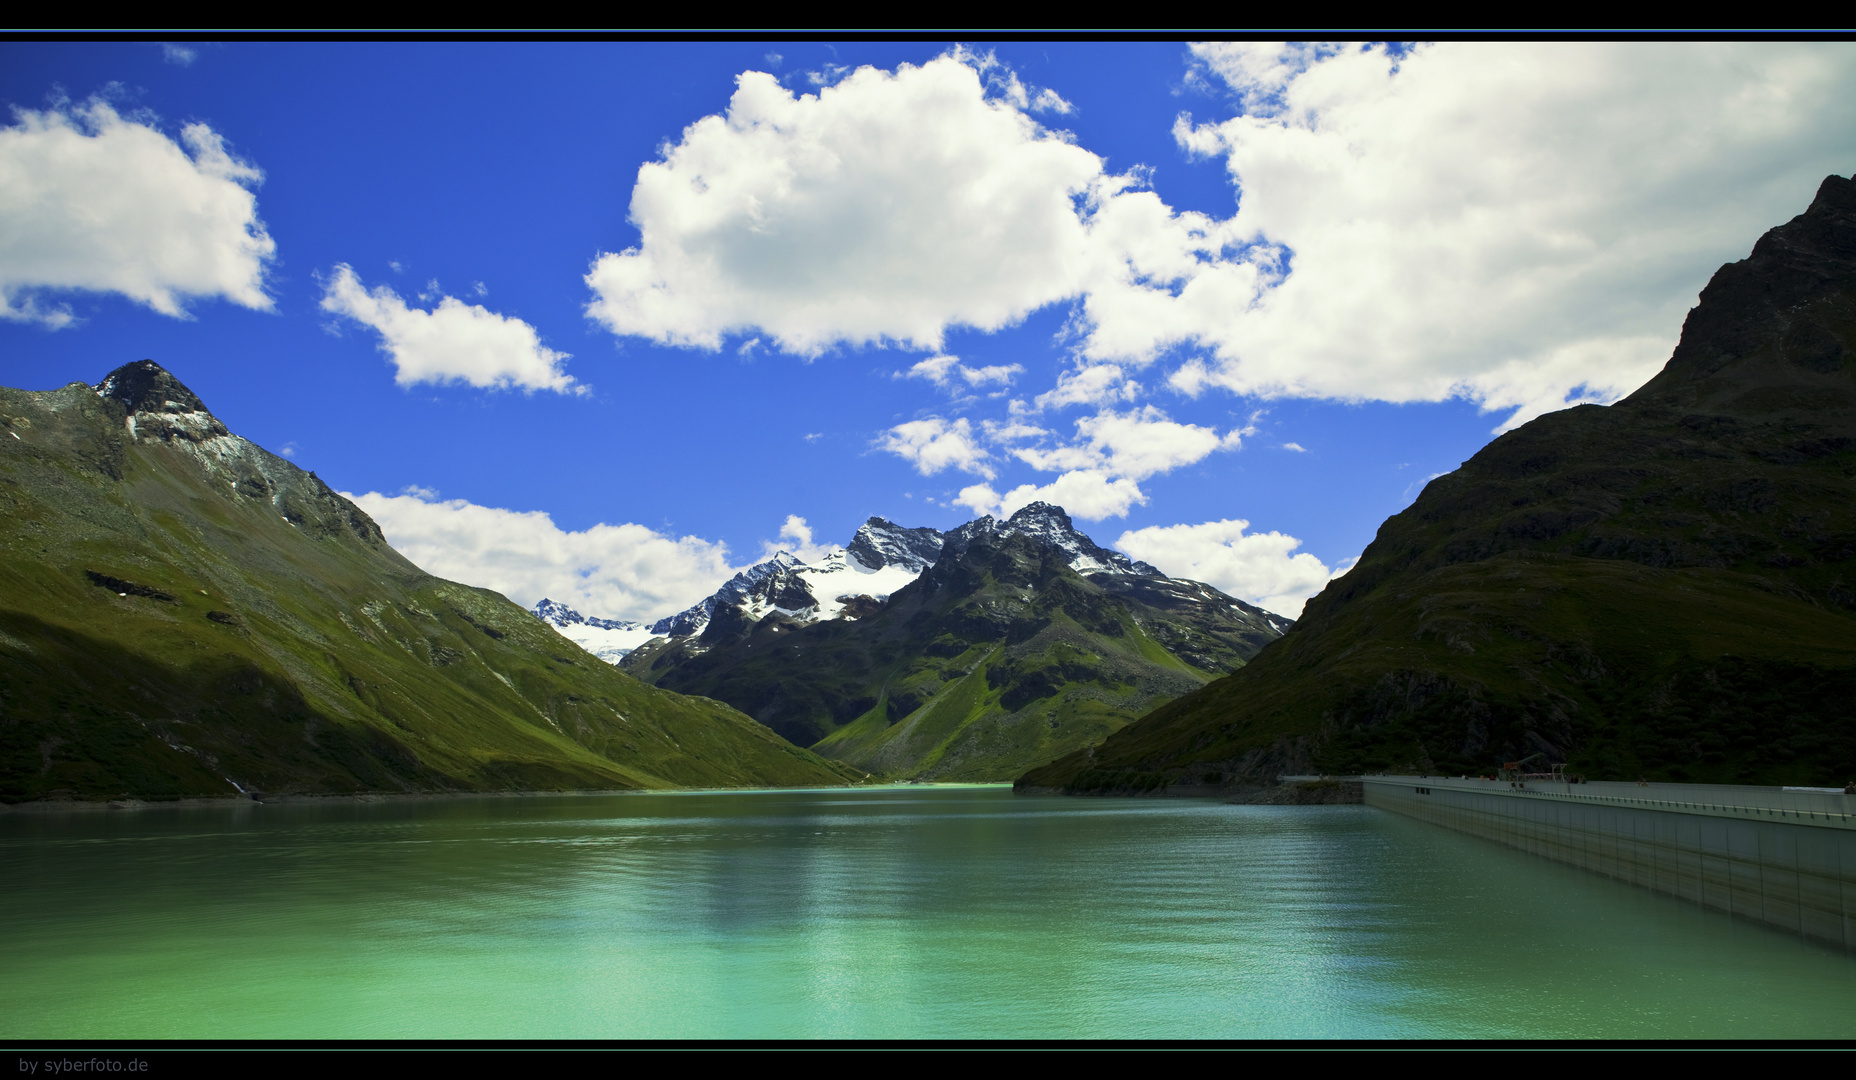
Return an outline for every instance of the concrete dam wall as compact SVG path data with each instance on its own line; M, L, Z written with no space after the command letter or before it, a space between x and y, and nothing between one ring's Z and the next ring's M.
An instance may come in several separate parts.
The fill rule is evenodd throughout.
M1715 785L1501 781L1409 776L1363 776L1364 803L1498 842L1850 949L1856 949L1856 796L1824 790Z

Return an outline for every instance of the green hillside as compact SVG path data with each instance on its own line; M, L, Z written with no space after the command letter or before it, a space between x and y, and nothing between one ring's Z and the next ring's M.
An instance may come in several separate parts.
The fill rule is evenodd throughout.
M78 383L52 392L0 391L0 800L168 798L226 794L601 789L842 783L858 774L802 750L724 704L656 690L600 662L500 595L431 577L391 550L370 518L315 477L227 432L194 396L157 365L145 362L120 369L96 389Z
M962 551L949 553L865 618L800 625L773 615L751 626L733 624L726 608L698 639L657 642L627 657L622 667L667 688L728 701L793 741L881 776L972 781L1010 780L1028 767L1099 742L1137 716L1239 666L1278 633L1267 614L1199 583L1138 575L1076 574L1062 551L1025 536L982 536Z
M1145 791L1183 783L1264 784L1279 772L1398 769L1475 774L1535 752L1593 777L1840 785L1856 777L1856 270L1856 182L1829 177L1806 213L1763 237L1747 260L1721 268L1704 291L1664 372L1622 402L1547 414L1495 440L1456 472L1432 482L1410 508L1387 521L1356 567L1314 599L1293 629L1241 671L1146 716L1099 747L1026 774L1024 786L1082 791Z

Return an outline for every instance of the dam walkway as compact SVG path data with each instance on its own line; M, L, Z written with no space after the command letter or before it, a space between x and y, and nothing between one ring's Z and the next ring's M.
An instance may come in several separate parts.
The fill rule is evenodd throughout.
M1360 776L1365 803L1518 848L1856 951L1856 797L1840 789L1549 780L1491 780L1429 776Z

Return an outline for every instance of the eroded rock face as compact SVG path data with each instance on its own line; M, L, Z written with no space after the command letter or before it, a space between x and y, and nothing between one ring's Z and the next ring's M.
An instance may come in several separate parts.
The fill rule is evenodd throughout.
M95 388L98 396L123 406L132 436L142 440L171 440L176 438L196 443L229 435L228 429L213 416L200 399L162 367L150 359L122 366L109 374Z
M940 531L928 527L904 528L880 517L873 516L859 528L846 551L868 569L878 569L888 566L900 567L918 573L935 562L942 550L944 539Z
M1807 211L1761 238L1747 259L1720 268L1701 295L1664 370L1621 403L1552 412L1496 439L1455 472L1432 482L1408 510L1387 520L1356 566L1309 603L1295 629L1242 670L1144 718L1100 747L1092 761L1074 757L1026 777L1026 783L1084 790L1144 790L1211 765L1258 783L1296 754L1329 773L1404 766L1471 774L1539 750L1595 776L1841 784L1856 772L1856 737L1838 695L1856 696L1856 239L1856 181L1827 177Z

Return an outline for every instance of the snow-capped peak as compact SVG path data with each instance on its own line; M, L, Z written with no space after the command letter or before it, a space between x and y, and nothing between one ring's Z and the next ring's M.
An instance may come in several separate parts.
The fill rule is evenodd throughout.
M643 624L631 621L586 617L566 605L544 597L532 611L542 621L559 628L575 625L583 625L597 629L630 631L644 629Z
M775 607L792 613L814 607L815 603L794 574L807 565L792 553L781 550L772 557L738 573L711 595L690 608L652 624L650 630L653 634L677 637L699 634L706 628L718 607L731 606L750 611L759 608L762 615Z
M961 553L976 539L982 535L1000 539L1014 535L1025 536L1064 553L1072 569L1083 575L1098 573L1165 576L1152 565L1131 559L1122 553L1103 548L1075 529L1070 518L1062 508L1045 502L1033 502L1020 509L1002 523L987 515L946 534L946 550Z
M653 636L649 630L639 622L585 617L569 606L544 597L531 611L542 621L595 656L610 663L614 663Z
M558 628L585 623L585 617L568 606L544 597L533 610L534 614L543 621Z
M847 549L849 555L871 571L890 567L899 567L918 574L937 561L944 542L943 534L932 528L904 528L880 517L873 516L858 529Z
M752 622L776 613L803 623L852 617L882 602L934 563L942 547L942 533L932 528L906 528L874 516L859 528L847 547L832 547L810 564L784 550L734 576L715 593L682 612L652 624L650 632L675 638L702 634L720 607L735 607Z
M985 516L945 534L929 527L906 528L880 517L869 517L845 547L833 547L809 563L784 550L736 574L713 593L688 609L650 624L647 634L686 639L704 634L722 609L734 609L751 624L775 615L803 624L836 619L856 619L874 610L948 552L962 553L976 537L1023 535L1061 551L1076 572L1163 576L1156 568L1100 546L1073 528L1070 517L1059 507L1041 502L1028 505L1003 522ZM558 627L577 624L558 621L578 614L558 604L546 615L538 604L537 613Z

